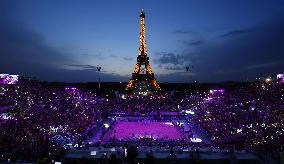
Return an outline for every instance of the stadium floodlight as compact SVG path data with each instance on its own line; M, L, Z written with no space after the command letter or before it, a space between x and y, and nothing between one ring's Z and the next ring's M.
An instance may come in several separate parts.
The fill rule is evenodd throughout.
M193 142L197 143L202 142L202 139L198 138L190 138L191 142Z
M105 122L104 126L105 128L109 128L109 124L106 124Z
M93 156L95 156L97 153L97 151L91 151L90 155Z
M186 110L185 113L188 114L194 115L195 114L194 111L190 110Z
M272 80L270 77L268 78L266 78L265 81L267 83L271 82Z

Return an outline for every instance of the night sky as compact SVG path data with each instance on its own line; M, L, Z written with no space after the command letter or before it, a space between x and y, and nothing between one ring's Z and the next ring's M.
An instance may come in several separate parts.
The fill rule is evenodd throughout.
M97 1L73 0L0 0L0 73L14 73L48 81L85 82L97 81L99 75L102 81L128 81L134 69L139 46L140 12L143 7L146 14L146 35L148 54L155 76L159 82L185 82L197 80L201 82L237 81L253 80L261 74L274 73L283 73L284 69L284 0L206 0L202 1L194 0L175 1L171 0L103 0ZM193 66L192 72L186 72L185 66ZM100 66L104 69L98 74L95 66Z

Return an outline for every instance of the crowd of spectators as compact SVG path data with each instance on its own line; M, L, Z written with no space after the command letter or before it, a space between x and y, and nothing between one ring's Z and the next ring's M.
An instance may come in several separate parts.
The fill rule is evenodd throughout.
M189 110L195 113L189 121L205 131L210 138L213 146L220 148L233 148L239 150L268 151L283 151L284 139L284 121L283 116L284 94L283 85L271 82L269 83L262 82L252 83L245 85L233 90L226 90L222 93L198 92L180 96L170 95L128 97L123 95L112 98L105 96L99 96L92 92L74 87L68 87L62 88L46 86L39 82L23 81L16 85L0 85L0 150L1 160L12 159L25 159L36 160L42 157L52 158L68 149L68 144L80 146L84 138L85 132L94 127L100 126L105 114L120 112L126 113L137 112L143 113L178 112Z
M80 91L75 88L58 89L44 86L38 83L26 81L16 85L4 85L0 87L0 117L0 149L1 159L6 159L10 158L15 159L30 159L35 160L39 157L46 157L50 158L68 148L66 145L71 144L73 145L82 141L82 134L89 128L97 124L100 118L99 116L100 106L98 106L100 98L89 92Z
M200 95L201 101L196 101L191 104L195 111L195 116L191 120L209 133L213 142L220 147L226 147L231 146L235 149L240 149L271 152L272 151L283 151L284 139L284 122L283 115L284 111L283 107L284 101L284 93L283 86L276 83L252 83L244 87L241 87L236 90L229 90L221 94L206 94Z

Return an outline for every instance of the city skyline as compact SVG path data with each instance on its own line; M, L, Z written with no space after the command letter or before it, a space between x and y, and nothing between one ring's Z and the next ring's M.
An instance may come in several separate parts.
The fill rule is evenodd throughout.
M236 1L228 2L224 0L199 2L193 1L182 1L176 2L166 1L122 1L118 2L114 1L62 1L58 2L46 1L14 1L0 1L0 72L14 73L48 81L85 82L97 81L99 75L103 81L128 81L134 69L139 46L139 15L142 8L146 11L146 35L148 54L155 76L159 82L182 82L195 81L208 82L252 80L262 73L282 73L284 69L284 54L284 2L279 0L261 2L257 1ZM186 66L194 66L190 74L186 70ZM97 73L96 66L102 66L102 71Z

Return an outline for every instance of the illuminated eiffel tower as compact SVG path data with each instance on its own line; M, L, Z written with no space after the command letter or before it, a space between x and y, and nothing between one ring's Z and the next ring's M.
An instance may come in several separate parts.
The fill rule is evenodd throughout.
M139 53L137 59L137 64L135 65L135 69L133 73L132 72L132 77L128 83L126 87L126 91L128 94L135 95L150 95L157 94L161 89L154 77L154 74L149 63L149 58L147 55L146 41L145 32L145 13L142 8L142 10L140 16L140 28L141 26L140 35L140 42Z

